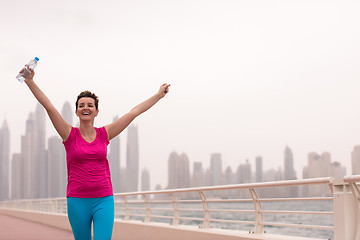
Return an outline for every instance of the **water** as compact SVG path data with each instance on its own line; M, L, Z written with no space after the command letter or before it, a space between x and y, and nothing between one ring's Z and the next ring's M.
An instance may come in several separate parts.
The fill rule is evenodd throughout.
M333 226L333 215L296 214L264 213L264 222L286 223L291 224L319 225ZM332 200L325 201L301 201L285 202L281 201L277 202L262 202L263 210L317 211L332 212L333 208ZM304 237L327 239L333 239L334 235L332 230L320 229L296 228L292 227L272 226L267 225L262 229L268 233ZM151 203L151 215L169 216L171 219L165 219L152 217L151 222L162 222L171 224L173 215L172 204L155 204ZM180 217L203 218L202 203L179 203ZM255 221L255 213L211 212L211 219L219 219L245 221ZM254 206L252 202L247 203L209 203L210 209L235 210L253 210ZM254 230L254 225L246 223L227 223L211 221L211 227L215 228L237 230L245 231L249 232ZM202 226L204 221L180 219L180 224L198 226ZM145 214L145 210L131 210L131 214ZM125 211L116 211L117 217L123 218ZM144 204L136 204L136 206L132 205L131 207L141 208L145 208ZM134 220L144 220L144 217L130 217ZM170 210L156 210L156 208L167 208ZM195 208L200 211L194 211ZM183 209L189 209L188 211Z

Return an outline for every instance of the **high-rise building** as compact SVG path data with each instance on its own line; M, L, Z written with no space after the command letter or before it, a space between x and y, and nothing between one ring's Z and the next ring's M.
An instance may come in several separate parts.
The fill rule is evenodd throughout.
M126 185L127 189L127 192L134 192L138 191L139 168L139 151L138 134L138 130L137 126L131 124L128 128L127 133L128 131L127 138L127 146L126 159L127 177L127 181Z
M200 162L194 162L193 167L193 171L192 182L191 186L194 187L199 187L204 186L204 172L202 167L202 163Z
M327 177L331 176L331 157L330 153L326 152L325 152L321 155L318 154L314 152L312 152L308 154L308 161L307 174L309 178ZM312 185L308 187L308 195L312 197L313 196L323 196L328 195L330 194L330 190L328 186L326 185Z
M360 174L360 145L356 145L353 150L351 155L352 167L352 173L353 175L357 175Z
M210 185L213 186L221 185L222 179L222 161L221 154L219 153L213 153L212 155L211 153L210 166L210 170L211 174L210 179Z
M120 137L119 135L112 139L109 145L109 149L108 158L111 175L111 179L114 193L119 193L121 189L120 184L120 177L121 179L120 173L121 175L120 168ZM117 115L116 117L114 117L113 121L117 121L118 117Z
M294 169L294 165L293 154L291 150L287 145L284 152L284 180L293 180L297 179L296 177L296 173ZM296 186L290 186L292 187L287 187L283 189L283 191L282 196L287 197L296 197L298 196L299 188Z
M64 167L65 163L66 165L65 159L63 159L63 157L62 152L64 147L63 146L61 142L61 140L58 136L54 136L48 139L48 157L49 163L47 172L49 172L48 189L48 193L49 197L65 197L66 189L64 185L62 184L58 184L63 181L64 176L62 175L67 174L60 170Z
M256 182L263 182L263 171L262 158L263 157L259 156L257 157L256 158Z
M178 167L180 164L180 158L178 154L174 151L172 153L171 151L168 161L168 184L167 188L169 189L173 189L179 187L177 186L178 182Z
M72 126L73 124L73 120L74 112L71 107L71 104L67 101L66 101L63 106L61 113L62 116L66 122Z
M141 191L149 191L150 189L150 175L149 171L145 168L146 169L143 169L141 177Z
M37 163L38 144L37 137L37 127L35 117L33 113L31 112L26 122L26 127L25 134L22 138L22 142L21 153L24 171L24 176L23 183L24 189L23 198L36 198L37 188L37 178L38 174Z
M24 175L23 170L24 170L22 162L22 158L21 154L17 153L12 154L11 173L11 199L21 199L23 198L24 188L23 181L24 183Z
M335 161L331 163L331 176L337 179L342 179L344 177L343 170L343 169L340 163Z
M67 181L67 168L66 151L64 146L62 146L61 153L60 152L61 158L61 163L59 167L59 184L60 196L64 196L66 195ZM70 104L67 100L63 105L62 109L61 114L65 121L72 126L73 126L74 112Z
M238 167L237 174L237 183L250 183L251 181L251 166L248 159L247 158L246 163L242 164Z
M0 195L0 200L10 199L10 144L10 133L7 122L5 119L0 130L0 190L1 188Z
M48 197L48 191L47 193L48 187L48 162L47 151L45 147L46 137L46 113L44 109L39 102L37 104L35 114L36 131L37 151L37 158L34 162L36 167L37 175L35 178L36 184L37 185L35 188L36 190L34 194L36 198L44 198Z
M190 175L189 164L189 160L186 154L184 153L183 152L180 156L174 151L170 154L168 162L168 189L181 188L186 188L190 187Z
M184 153L183 152L180 156L180 162L178 172L179 173L178 180L178 187L181 188L186 188L190 187L190 172L189 161L188 156Z
M287 145L284 152L284 180L295 180L296 178L296 174L294 168L293 158L293 154L291 150Z

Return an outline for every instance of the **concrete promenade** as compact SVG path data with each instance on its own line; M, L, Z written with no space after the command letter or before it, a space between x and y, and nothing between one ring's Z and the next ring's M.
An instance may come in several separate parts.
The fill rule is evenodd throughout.
M0 240L73 240L72 232L64 230L45 225L13 217L1 214L0 215Z

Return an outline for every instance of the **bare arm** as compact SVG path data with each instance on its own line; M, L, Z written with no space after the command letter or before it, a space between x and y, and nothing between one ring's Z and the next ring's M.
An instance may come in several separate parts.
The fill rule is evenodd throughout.
M33 80L33 76L35 75L34 70L29 70L31 71L26 77L25 82L35 97L39 102L45 109L53 125L58 133L64 141L67 139L70 133L71 129L71 125L66 122L58 111L47 97L41 90Z
M107 132L109 141L113 138L115 137L123 131L135 118L149 109L168 93L169 89L168 89L170 85L166 84L162 84L164 85L161 85L160 90L154 95L148 99L136 106L127 113L120 118L114 122L110 124L105 126L105 128Z

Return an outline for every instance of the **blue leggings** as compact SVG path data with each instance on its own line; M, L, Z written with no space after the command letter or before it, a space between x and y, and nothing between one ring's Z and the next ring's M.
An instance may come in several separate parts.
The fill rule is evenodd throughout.
M79 198L71 197L67 198L68 217L74 236L75 240L91 240L91 225L93 221L94 240L111 240L112 233L113 229L114 219L114 196L106 196L108 197L92 198Z

